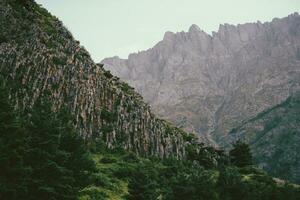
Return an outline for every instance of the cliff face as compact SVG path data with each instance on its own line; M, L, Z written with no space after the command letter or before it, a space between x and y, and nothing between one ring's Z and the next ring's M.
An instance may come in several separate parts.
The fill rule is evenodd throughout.
M298 183L300 183L300 154L299 156L300 142L300 93L296 93L280 104L265 111L260 113L253 118L244 122L238 127L232 130L229 134L228 140L234 141L237 137L249 143L251 147L256 163L272 175L275 176Z
M172 33L167 31L163 40L149 50L129 55L128 59L120 59L116 57L103 59L104 67L137 89L153 107L155 112L190 131L198 133L212 143L222 144L226 143L227 133L242 122L254 116L264 110L280 103L289 97L291 93L299 90L300 78L300 16L296 13L285 18L277 19L267 23L251 23L235 26L226 24L220 26L218 32L214 32L211 36L200 30L196 25L192 25L188 32Z
M94 64L88 53L78 42L74 40L70 32L64 27L60 21L31 1L0 0L0 73L10 84L11 101L20 109L30 108L40 96L46 93L50 95L54 111L64 106L69 109L74 120L74 125L86 139L94 139L99 138L104 140L108 147L112 148L118 145L126 149L135 151L142 155L154 155L162 157L173 156L179 158L185 157L185 143L183 137L186 133L155 117L151 112L150 108L133 89L104 70L101 65Z
M284 104L288 98L300 90L300 16L296 13L287 17L266 23L251 23L235 26L226 24L220 26L218 32L214 32L211 36L202 31L195 25L191 26L188 32L172 33L167 31L163 40L149 50L129 55L128 59L120 59L116 57L103 59L104 67L137 89L153 107L155 112L189 131L193 131L199 134L204 141L228 148L233 141L240 138L250 143L256 163L273 175L299 183L300 166L298 153L299 145L299 124L300 112L293 100L292 107L277 108L273 106ZM248 121L256 116L260 116L268 109L274 110L255 121Z

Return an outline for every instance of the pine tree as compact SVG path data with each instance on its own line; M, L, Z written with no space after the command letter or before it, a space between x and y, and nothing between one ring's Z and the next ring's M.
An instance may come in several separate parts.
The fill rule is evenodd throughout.
M48 97L44 97L37 101L32 110L30 119L26 128L30 136L30 150L27 159L27 164L31 166L33 170L32 179L30 189L31 189L30 193L36 195L37 199L49 199L53 198L60 199L75 199L80 189L88 184L89 173L93 172L94 168L95 168L94 163L90 157L86 147L82 138L74 131L73 127L68 118L66 112L60 111L56 114L51 109L51 104Z
M30 180L29 191L30 194L38 199L48 199L52 198L75 199L75 192L72 186L74 180L72 176L72 171L63 166L68 157L67 152L60 151L59 146L62 132L59 126L59 121L55 115L51 112L51 105L46 98L42 98L37 101L32 110L26 127L29 137L29 149L26 158L26 164L32 168L32 175Z
M18 114L9 103L8 94L8 90L6 86L6 82L0 76L0 164L1 168L0 173L0 199L21 199L26 194L27 190L27 181L30 175L30 168L24 165L24 156L26 152L27 146L26 134L25 134L22 122L22 120Z
M247 166L252 165L252 156L249 145L240 141L241 140L237 140L233 145L233 148L229 153L231 160L231 162L235 165L239 167L243 167Z
M10 200L11 199L29 199L33 200L38 199L76 199L79 191L89 184L89 175L94 172L95 166L91 158L82 138L76 132L67 116L67 112L58 111L58 114L52 111L50 101L45 96L39 99L30 111L26 111L23 115L18 114L11 105L8 98L9 94L5 82L0 80L0 164L1 168L0 173L0 199Z

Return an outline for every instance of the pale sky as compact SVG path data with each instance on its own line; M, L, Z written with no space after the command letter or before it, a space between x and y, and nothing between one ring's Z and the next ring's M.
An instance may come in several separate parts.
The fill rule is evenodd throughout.
M35 0L40 4L47 9L54 15L57 16L72 33L75 38L89 51L93 59L98 62L107 57L118 56L122 58L127 58L128 54L139 51L149 49L162 39L165 32L170 31L174 32L187 31L192 24L197 24L201 29L210 34L213 31L217 31L220 24L228 23L231 24L240 24L248 22L264 21L270 21L275 17L284 17L295 12L300 12L300 0Z

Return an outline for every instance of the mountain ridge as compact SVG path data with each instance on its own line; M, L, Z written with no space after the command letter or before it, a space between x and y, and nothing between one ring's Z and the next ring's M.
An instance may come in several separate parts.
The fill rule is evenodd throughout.
M75 127L86 140L102 139L109 148L114 148L119 145L126 150L131 150L141 155L149 156L154 155L162 158L173 156L180 159L185 157L185 146L186 142L184 138L188 134L179 129L174 127L166 121L157 118L150 112L150 106L144 103L141 96L125 83L104 70L102 66L93 62L88 53L64 26L60 21L32 1L28 1L24 4L9 0L0 0L1 31L0 52L0 72L4 79L10 83L10 98L14 106L21 110L30 109L39 97L47 93L53 105L53 111L66 107L71 111Z
M300 17L297 12L281 19L276 18L269 22L248 23L236 26L227 24L221 25L218 31L210 35L198 29L195 25L191 27L189 32L169 33L151 49L135 54L130 54L128 59L107 58L102 61L104 67L138 90L152 107L155 113L164 117L189 132L197 133L205 143L227 146L231 143L229 132L240 124L262 112L283 102L294 93L300 90Z
M244 58L240 58L239 51L247 52L247 48L254 48L248 45L243 46L242 42L235 43L230 40L236 36L232 34L233 36L228 37L228 31L235 33L240 33L240 38L250 38L241 31L237 30L238 28L242 30L243 29L254 27L253 34L258 34L254 31L261 26L268 26L272 23L277 22L276 26L280 26L280 23L284 23L285 21L294 20L297 24L296 20L300 18L297 12L281 20L275 19L271 22L266 22L262 24L248 23L244 25L235 26L226 24L219 27L219 31L212 37L205 33L204 43L202 36L196 35L200 41L201 42L194 45L189 41L193 41L193 34L189 32L169 33L173 36L168 36L169 38L176 37L177 41L173 41L175 46L176 44L178 49L174 50L171 42L163 40L154 46L154 47L142 52L129 55L128 59L124 59L108 58L103 60L104 66L107 69L111 70L113 74L119 75L123 80L127 81L139 91L142 93L148 103L155 107L158 104L154 98L157 98L161 95L157 95L161 85L155 86L155 88L148 88L147 92L143 92L146 88L147 81L153 83L154 81L161 82L160 77L163 75L172 80L168 80L163 84L168 84L168 81L173 83L175 82L184 81L182 78L186 80L195 78L196 83L201 81L197 80L197 75L201 74L200 69L195 69L196 73L192 73L183 76L177 75L173 80L167 75L177 72L174 70L180 70L181 74L185 72L181 67L191 68L191 65L195 64L197 68L202 67L202 71L205 70L209 72L203 65L211 66L212 64L200 61L210 59L212 63L216 59L222 59L226 61L227 58L232 59L240 59L235 62L245 62ZM235 77L231 77L228 80L229 73L221 69L222 64L219 64L219 69L214 65L216 75L210 74L212 80L206 80L214 82L214 88L210 88L224 96L224 92L222 88L217 88L223 84L227 84L227 87L232 87L228 81L234 82L232 81L237 81ZM207 47L207 41L212 40L209 42L214 43L213 38L216 40L223 38L223 44L230 43L230 47L240 46L238 49L229 51L223 47L216 49L212 49L212 47ZM259 52L252 52L254 59L259 59L259 53L265 53L262 51L269 51L268 54L272 54L271 57L277 56L277 54L281 54L283 52L276 52L276 49L272 52L267 48L263 50L259 50L259 44L256 44ZM151 74L142 80L139 80L143 72ZM223 79L216 79L215 76L222 76L222 73L227 73ZM291 34L297 34L297 27L294 31L290 27ZM169 100L168 104L173 101L173 98L165 97ZM153 68L149 63L155 59ZM177 98L185 97L186 95L179 94ZM239 63L225 63L228 65L236 65ZM189 56L192 58L188 61L184 58ZM283 99L275 101L278 103L287 97L286 95ZM184 45L191 51L187 52ZM206 84L205 87L211 87L212 85ZM215 45L221 44L219 40ZM268 59L262 62L270 62ZM193 94L198 95L197 90ZM194 62L193 64L193 59L199 59ZM271 27L265 27L269 29L274 29ZM276 34L271 31L269 34ZM201 66L196 62L201 62ZM205 91L200 91L200 93L205 93ZM249 64L255 65L255 63L251 63ZM259 111L265 110L263 108ZM250 60L246 62L252 62ZM232 70L237 70L233 68ZM192 70L189 69L188 72ZM238 55L231 55L236 54Z
M222 28L223 31L224 27L244 27L254 25L264 25L269 24L278 20L283 19L281 18L274 17L271 21L262 22L259 20L258 20L255 22L237 23L239 24L224 23L219 25L218 30L214 31L210 31L212 32L210 33L203 30L196 24L192 24L188 29L188 31L180 31L176 32L168 31L165 32L162 40L158 42L152 47L145 50L141 50L137 52L130 53L127 57L128 58L122 58L117 55L113 55L115 56L105 58L100 61L100 63L104 60L112 58L118 58L121 60L127 60L130 56L131 55L139 54L152 49L165 38L166 35L173 36L177 34L193 32L193 29L197 31L203 32L206 35L211 37L212 38L220 32ZM294 12L287 16L288 17L299 16L299 14L298 12Z

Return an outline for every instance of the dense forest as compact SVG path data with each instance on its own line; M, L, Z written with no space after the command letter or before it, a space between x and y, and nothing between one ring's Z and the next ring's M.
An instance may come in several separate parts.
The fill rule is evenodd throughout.
M101 139L86 143L72 127L72 122L68 116L68 111L62 110L53 113L48 97L43 95L30 111L19 112L10 104L7 83L2 78L0 89L0 164L1 168L0 175L0 199L79 199L83 200L120 199L139 200L172 199L240 199L300 199L300 187L281 181L276 181L265 173L251 165L251 154L248 145L237 141L228 156L222 151L207 147L194 141L187 149L187 160L179 160L171 158L162 160L155 157L143 158L132 152L127 152L121 149L107 149Z

